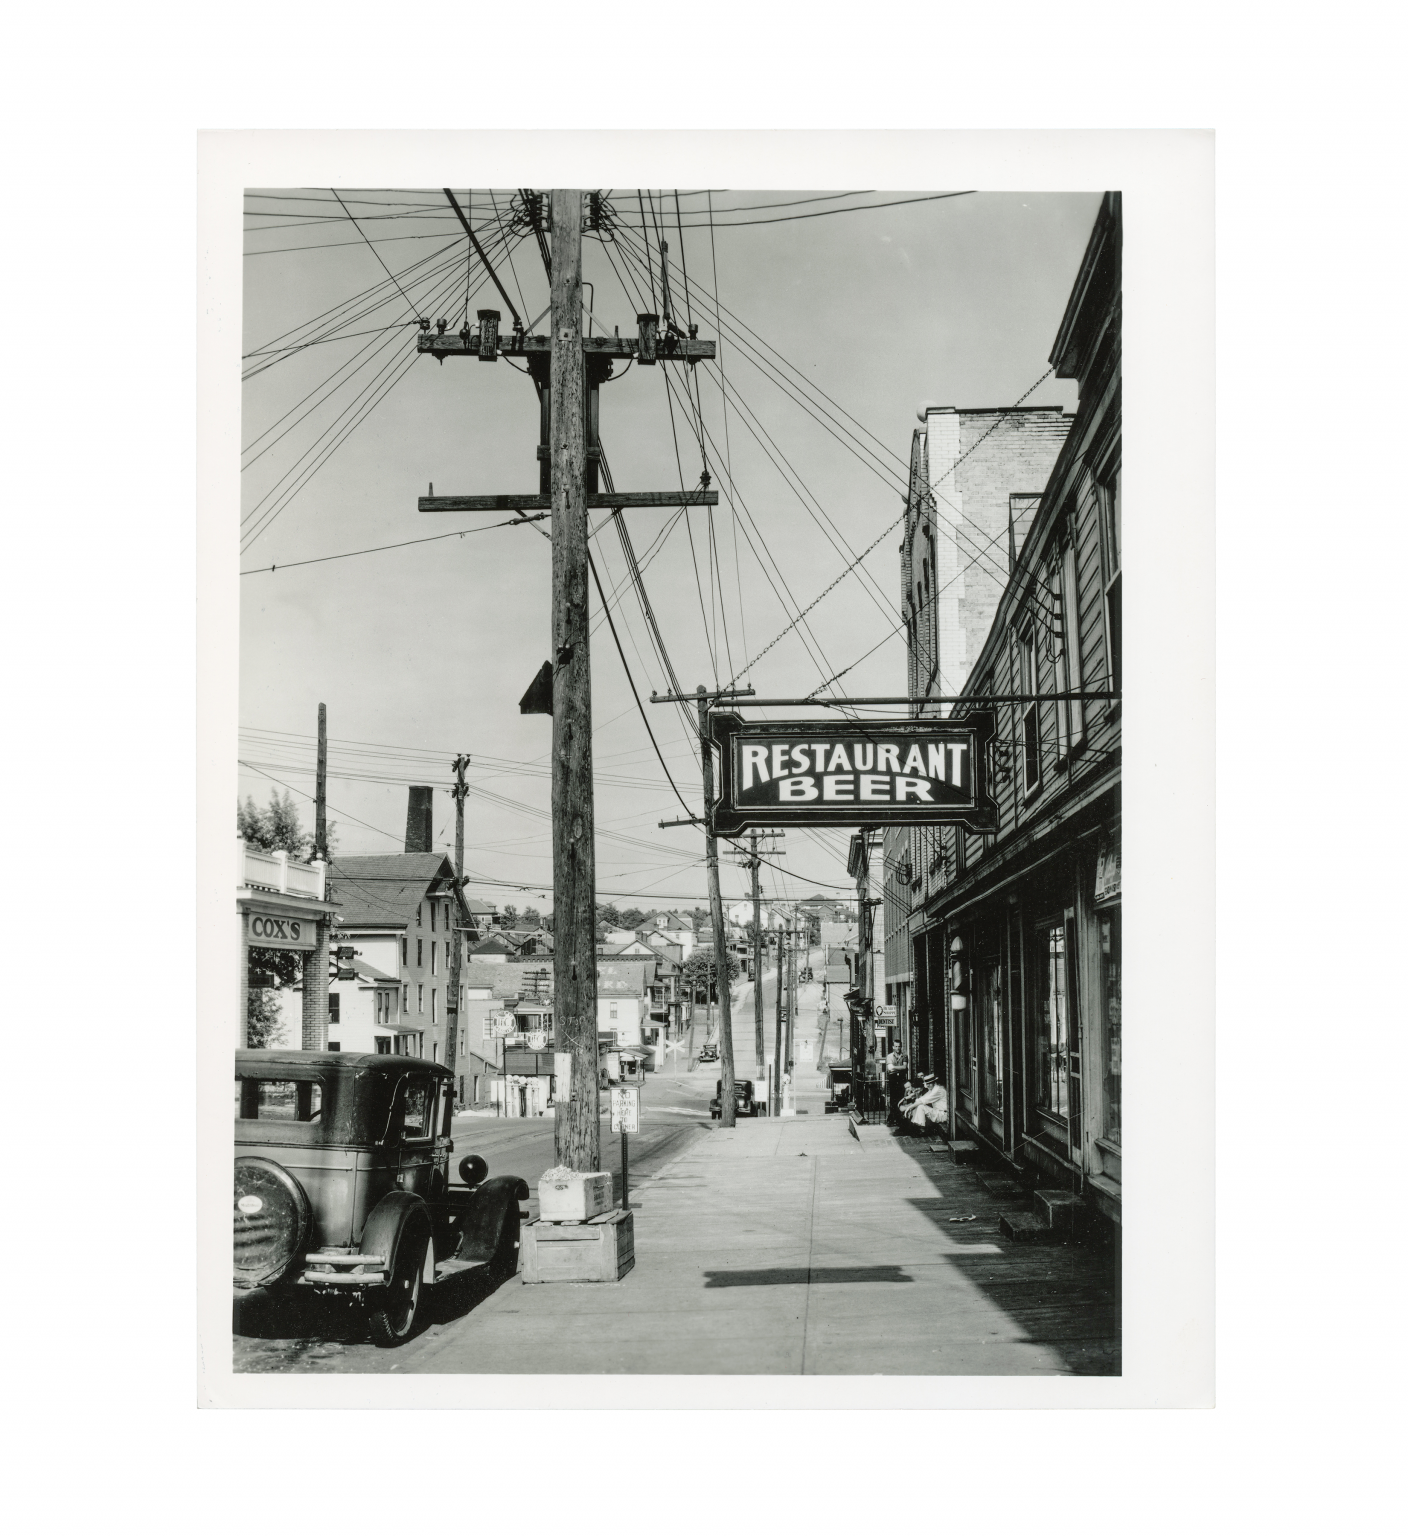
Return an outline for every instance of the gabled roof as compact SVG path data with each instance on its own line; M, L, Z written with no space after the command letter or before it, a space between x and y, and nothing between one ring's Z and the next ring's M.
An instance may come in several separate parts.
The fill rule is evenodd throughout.
M342 856L330 862L327 881L328 899L336 905L340 926L362 928L403 928L414 922L416 908L429 894L448 895L453 891L454 868L447 856L435 853L413 853L409 854Z
M461 983L469 990L489 990L494 999L516 998L521 992L521 981L516 968L507 964L489 963L475 963L471 961L461 965Z
M603 961L598 963L598 996L645 996L647 989L647 972L653 972L655 962Z
M400 986L400 977L388 974L362 961L352 961L352 968L356 971L358 980L364 980L376 983L392 983Z
M491 953L517 954L518 948L511 937L500 930L493 930L483 938L469 945L468 954Z

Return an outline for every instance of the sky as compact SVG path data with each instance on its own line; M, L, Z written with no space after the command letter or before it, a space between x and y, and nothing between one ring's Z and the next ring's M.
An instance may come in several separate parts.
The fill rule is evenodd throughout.
M452 756L470 755L465 862L472 897L551 910L550 718L520 715L517 703L550 650L550 523L501 527L501 514L419 514L419 495L536 491L538 414L533 385L506 361L414 358L417 314L459 325L483 306L508 314L440 189L260 188L246 199L239 791L260 803L287 786L311 827L317 704L328 706L330 816L339 853L397 852L403 843L407 785L433 784L436 848L453 849ZM593 327L634 335L639 309L661 310L659 240L665 240L674 314L719 346L715 365L622 369L601 391L601 438L618 490L694 487L707 466L720 506L623 514L669 658L684 689L737 679L765 697L801 697L841 673L827 693L864 697L904 693L897 522L918 406L1076 406L1074 383L1041 377L1099 204L1099 190L1062 194L609 189L610 239L584 238L583 269ZM599 900L646 908L706 902L703 833L657 823L686 815L657 758L593 591L592 688ZM630 582L615 526L603 512L591 546L626 661L675 784L694 815L700 808L699 768L684 710L647 701L669 685ZM548 284L534 236L506 230L513 191L453 189L515 306L531 322L548 304ZM779 837L778 868L762 869L764 899L855 889L845 873L846 828ZM748 875L721 843L724 900L747 894ZM834 582L803 624L779 633Z

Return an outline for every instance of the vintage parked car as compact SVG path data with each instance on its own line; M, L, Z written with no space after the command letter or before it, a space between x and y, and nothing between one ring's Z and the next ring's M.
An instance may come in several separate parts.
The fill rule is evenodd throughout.
M828 1114L850 1109L852 1098L852 1068L848 1065L833 1065L828 1068L828 1086L830 1090L830 1098L824 1105L824 1111Z
M487 1177L487 1164L479 1156L467 1155L458 1165L460 1185L450 1183L452 1074L444 1065L397 1055L241 1049L236 1056L233 1284L236 1297L245 1298L282 1287L303 1287L319 1295L360 1293L367 1305L369 1333L383 1347L399 1343L411 1334L424 1288L470 1270L511 1275L517 1266L521 1202L530 1196L525 1181L513 1176Z
M698 1058L699 1064L710 1063L719 1061L719 1049L717 1044L711 1042L703 1045Z
M739 1078L735 1082L735 1117L757 1116L759 1106L755 1099L755 1089L753 1081ZM722 1090L722 1078L716 1081L716 1093L710 1104L711 1118L721 1118Z

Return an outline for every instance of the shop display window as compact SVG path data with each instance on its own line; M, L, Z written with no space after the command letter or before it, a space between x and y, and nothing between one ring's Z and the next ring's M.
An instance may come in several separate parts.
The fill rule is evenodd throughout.
M990 1110L999 1112L1003 1109L1002 1004L1003 988L1001 963L995 959L979 965L976 989L981 1020L985 1103Z
M1055 919L1040 925L1037 935L1037 992L1036 1091L1038 1107L1050 1114L1065 1118L1069 1113L1069 1000L1066 952L1066 925L1063 919Z
M1102 1132L1105 1139L1117 1147L1121 1144L1121 945L1119 909L1114 909L1097 915L1100 962L1099 998L1104 1058Z

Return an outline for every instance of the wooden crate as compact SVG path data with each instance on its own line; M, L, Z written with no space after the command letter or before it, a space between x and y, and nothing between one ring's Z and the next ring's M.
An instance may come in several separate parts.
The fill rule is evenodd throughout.
M604 1172L572 1173L556 1179L541 1178L538 1185L540 1216L543 1221L564 1222L582 1222L608 1213L612 1205L612 1174Z
M535 1222L522 1229L522 1278L525 1283L568 1282L610 1282L620 1280L634 1265L633 1212L617 1209L580 1224Z

